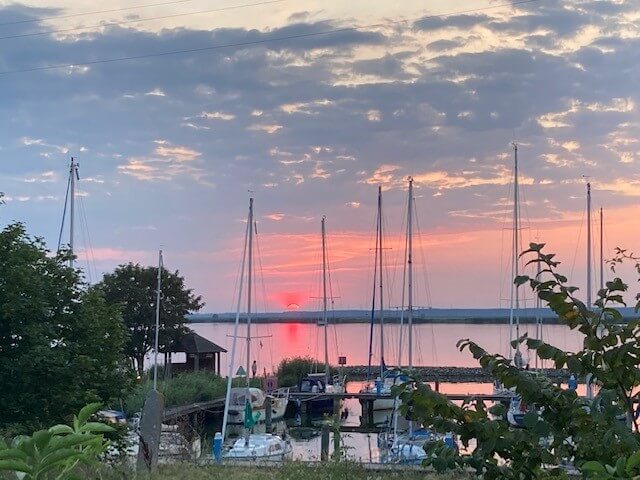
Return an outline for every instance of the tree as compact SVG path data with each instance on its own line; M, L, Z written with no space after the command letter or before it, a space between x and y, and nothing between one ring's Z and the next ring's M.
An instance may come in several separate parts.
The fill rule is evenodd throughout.
M68 267L69 251L51 257L42 239L29 236L22 224L11 224L0 233L0 386L0 428L12 433L26 431L60 421L87 403L98 401L108 403L124 396L130 386L131 376L123 351L126 338L126 330L120 320L117 308L106 304L101 292L82 283L79 272Z
M134 361L139 375L143 374L145 356L153 349L155 341L155 321L158 267L143 267L138 264L130 264L118 266L114 272L106 275L99 286L108 303L121 305L122 317L130 335L125 351L128 357ZM177 271L172 273L163 268L161 299L159 345L162 350L169 347L186 333L185 318L188 313L198 311L204 306L200 296L195 296L192 290L185 287L184 279Z
M557 369L564 368L577 377L588 378L600 388L594 399L581 398L574 390L563 389L542 374L517 368L503 356L486 352L482 347L467 339L459 342L460 349L470 351L476 360L507 388L512 388L526 404L534 406L524 417L524 429L514 429L504 418L505 406L498 404L488 409L482 401L472 399L461 406L455 404L418 381L414 390L398 391L405 403L405 412L418 422L431 426L441 432L455 432L467 449L473 440L476 444L475 448L457 453L434 442L430 447L431 457L429 461L437 470L470 467L488 479L508 478L519 479L541 478L549 474L550 468L568 461L588 475L598 476L601 472L618 471L617 475L633 477L638 474L640 442L639 427L634 408L640 398L640 320L625 322L617 306L624 305L623 295L629 288L620 278L615 278L599 291L593 308L586 305L576 297L577 287L567 286L567 278L557 272L559 263L553 254L544 254L542 244L532 244L524 254L532 257L529 263L541 265L541 278L521 276L513 281L520 285L527 283L558 317L558 321L583 335L583 348L577 352L564 351L548 343L524 336L514 341L513 346L524 344L542 360L551 360ZM640 274L639 259L619 249L611 262L612 268L626 259L636 261L636 270Z

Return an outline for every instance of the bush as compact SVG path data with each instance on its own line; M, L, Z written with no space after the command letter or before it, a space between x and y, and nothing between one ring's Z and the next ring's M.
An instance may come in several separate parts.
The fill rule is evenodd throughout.
M294 358L283 359L279 364L277 372L278 381L280 386L296 386L302 378L310 373L315 372L322 373L326 370L324 364L320 364L315 360L310 357L292 357ZM337 369L330 366L330 375L332 376L337 373Z
M158 390L164 395L165 407L188 405L193 403L211 401L225 396L227 383L226 379L209 372L192 372L179 374L169 379L158 381ZM141 411L147 394L153 387L152 375L145 375L144 379L125 400L125 412L130 415ZM232 386L245 386L245 378L235 378ZM251 386L260 387L261 379L251 379Z
M209 372L194 372L192 373L184 373L167 380L158 381L158 389L164 396L166 407L185 405L193 403L213 400L224 396L226 391L226 381L222 378ZM125 401L125 410L128 415L141 411L143 405L147 394L153 385L152 380L145 380L137 386Z

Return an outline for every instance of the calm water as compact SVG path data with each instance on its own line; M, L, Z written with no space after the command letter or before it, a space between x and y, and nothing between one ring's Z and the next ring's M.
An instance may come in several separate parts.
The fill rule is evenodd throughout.
M467 351L461 353L455 345L460 339L467 338L474 340L489 352L508 354L509 325L426 324L414 325L414 364L422 366L476 367L477 363ZM252 343L252 358L257 361L259 373L274 371L282 359L297 356L307 356L324 359L323 334L322 327L306 323L273 323L252 326L252 337L256 337ZM344 324L329 327L329 358L331 363L336 364L338 356L347 356L347 365L366 365L368 360L369 324ZM197 333L227 349L230 353L222 357L223 366L227 366L232 345L233 325L224 323L190 324ZM543 339L564 350L575 351L580 347L579 334L561 325L543 325ZM386 325L385 330L385 360L388 365L397 364L399 345L399 325ZM242 339L237 342L236 369L245 358L246 342ZM374 331L374 364L380 361L379 330L377 325ZM528 332L532 338L535 333L535 325L520 326L520 334ZM239 337L246 334L245 326L240 324ZM407 355L406 333L402 351ZM406 355L402 363L406 364Z

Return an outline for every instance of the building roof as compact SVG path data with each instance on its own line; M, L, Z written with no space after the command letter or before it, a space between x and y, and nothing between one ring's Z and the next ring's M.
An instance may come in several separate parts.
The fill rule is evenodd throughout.
M171 352L182 352L190 354L215 353L219 352L226 353L227 350L212 342L192 331L191 331L184 336L171 348Z

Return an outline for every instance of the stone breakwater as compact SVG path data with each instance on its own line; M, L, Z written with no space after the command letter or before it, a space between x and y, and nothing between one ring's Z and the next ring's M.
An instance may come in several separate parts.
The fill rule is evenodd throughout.
M437 381L451 383L492 383L493 379L489 373L483 369L478 367L415 367L417 374L423 381L432 382ZM367 380L367 366L352 366L343 368L348 381ZM549 369L545 369L540 371L554 381L566 382L570 374L565 370ZM372 375L377 375L378 368L372 366Z

